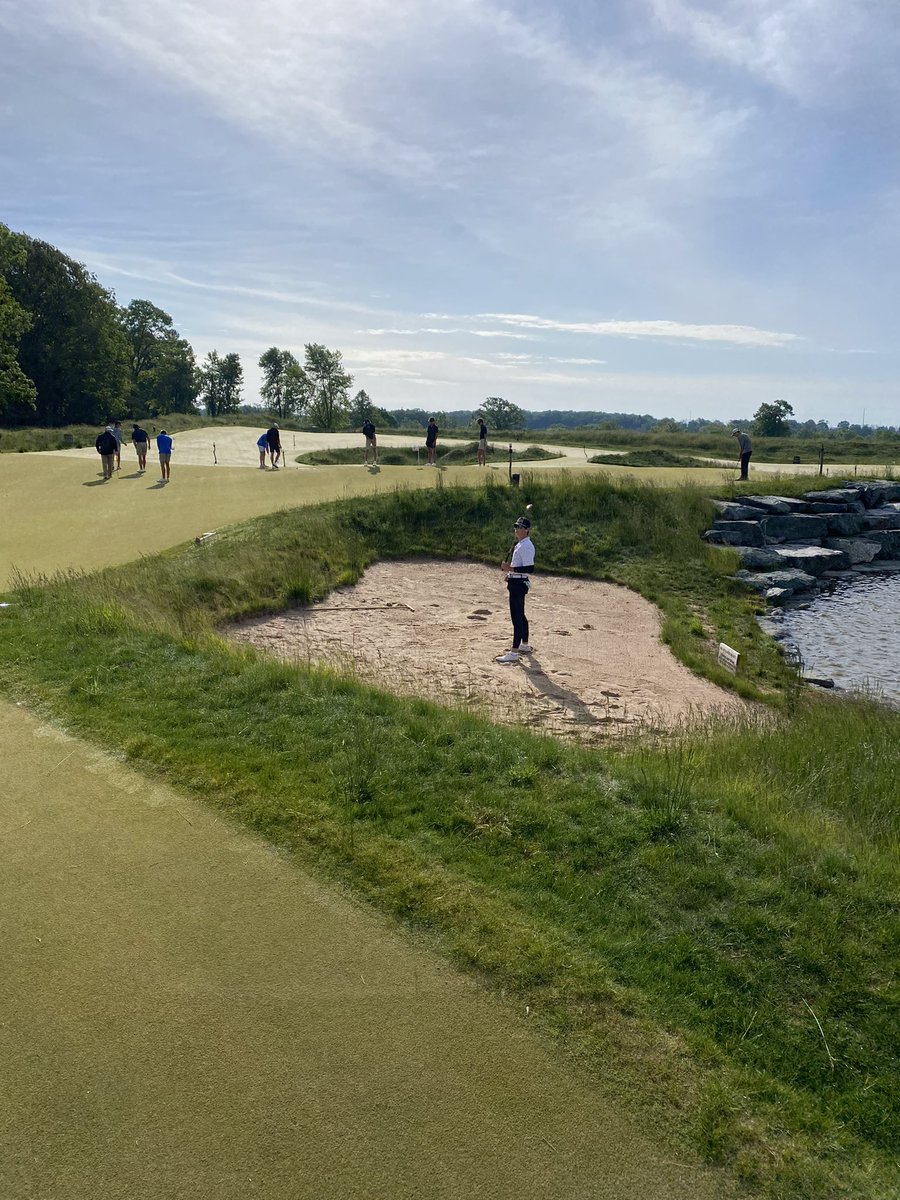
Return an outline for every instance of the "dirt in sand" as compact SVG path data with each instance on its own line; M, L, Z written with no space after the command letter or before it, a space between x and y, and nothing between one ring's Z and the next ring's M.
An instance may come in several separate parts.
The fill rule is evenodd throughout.
M355 586L336 590L324 602L307 609L249 621L229 631L230 637L298 663L327 662L387 690L481 710L499 722L532 724L552 733L588 740L646 727L672 728L712 714L735 715L747 708L741 699L688 671L659 639L661 619L657 608L638 594L616 585L551 576L537 576L527 602L532 651L513 666L493 661L511 644L506 585L497 570L476 564L427 561L376 563Z

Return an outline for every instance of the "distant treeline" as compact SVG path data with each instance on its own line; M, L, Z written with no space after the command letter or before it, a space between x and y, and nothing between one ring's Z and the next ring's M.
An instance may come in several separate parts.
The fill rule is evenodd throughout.
M521 418L509 425L493 422L494 427L512 432L538 430L554 433L566 431L576 432L596 438L598 432L624 431L666 434L684 433L728 436L733 428L738 427L753 431L760 420L759 412L752 417L735 417L725 420L695 419L680 421L670 417L659 418L646 414L595 411L559 410L533 411L519 409L507 404ZM900 433L900 426L864 425L842 421L832 426L824 420L801 422L783 415L775 429L755 429L764 436L771 435L805 439L824 439L873 438L884 441L894 440ZM390 409L398 427L424 427L433 414L439 425L448 430L471 427L478 413L485 413L490 421L493 398L489 398L479 410L452 410L441 412L416 408ZM761 409L767 410L774 406L762 405Z

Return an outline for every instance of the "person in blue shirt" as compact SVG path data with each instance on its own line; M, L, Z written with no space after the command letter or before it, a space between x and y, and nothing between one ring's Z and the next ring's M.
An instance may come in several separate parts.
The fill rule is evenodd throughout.
M259 469L266 470L266 457L268 450L268 433L263 433L257 441L256 445L259 453Z
M173 438L167 434L165 430L162 430L156 439L161 471L161 478L159 482L168 482L170 479L170 463Z

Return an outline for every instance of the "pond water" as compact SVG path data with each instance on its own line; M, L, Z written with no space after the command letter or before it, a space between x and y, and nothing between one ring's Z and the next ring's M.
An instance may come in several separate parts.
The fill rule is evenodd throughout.
M802 656L806 675L831 677L838 687L876 692L895 704L900 704L900 572L890 574L874 574L837 582L833 588L819 594L804 608L786 608L772 615L773 621L784 632L784 644L796 646Z

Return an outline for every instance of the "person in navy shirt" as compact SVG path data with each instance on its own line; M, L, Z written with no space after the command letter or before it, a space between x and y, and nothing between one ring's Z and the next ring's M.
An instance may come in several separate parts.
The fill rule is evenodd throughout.
M487 442L488 434L488 428L483 418L479 417L478 422L479 429L478 436L477 459L477 465L482 466L486 465Z
M159 482L168 482L170 479L170 464L173 439L165 430L162 430L156 439L161 471L161 478Z

